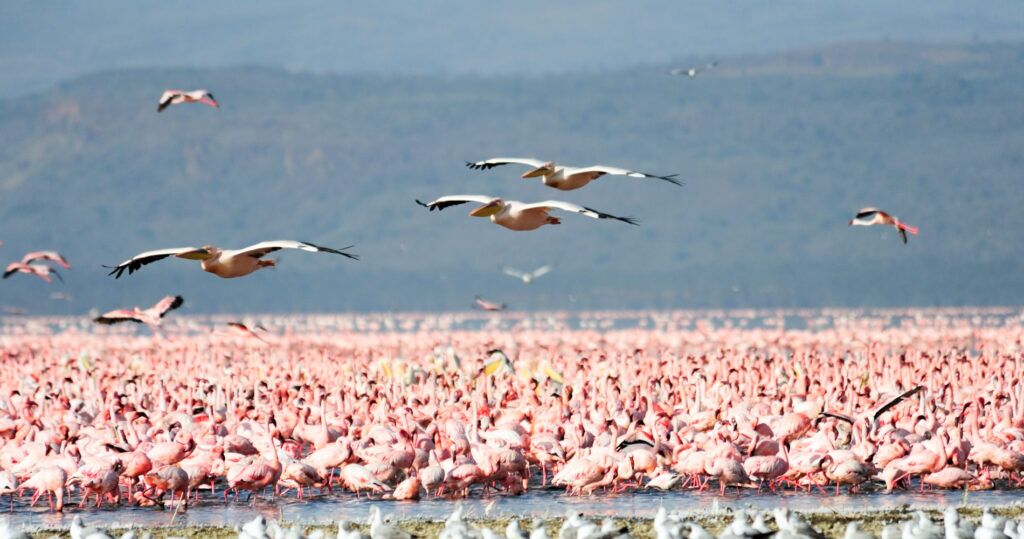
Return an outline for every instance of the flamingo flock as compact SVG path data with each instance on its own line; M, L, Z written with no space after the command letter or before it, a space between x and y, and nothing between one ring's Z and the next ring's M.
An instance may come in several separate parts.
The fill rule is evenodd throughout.
M254 503L259 498L344 495L402 500L513 495L539 489L559 489L574 497L647 489L831 493L897 490L1017 488L1024 482L1024 419L1022 395L1024 317L1019 313L937 311L830 312L828 324L809 314L801 329L785 329L791 314L735 313L725 324L712 313L642 313L627 327L610 313L590 313L571 328L565 315L486 314L509 325L494 329L461 329L458 316L394 315L335 317L267 317L228 324L187 316L163 319L164 339L152 339L74 319L6 321L0 336L0 484L12 503L45 503L56 512L73 502L79 507ZM154 309L166 309L177 300L171 296Z

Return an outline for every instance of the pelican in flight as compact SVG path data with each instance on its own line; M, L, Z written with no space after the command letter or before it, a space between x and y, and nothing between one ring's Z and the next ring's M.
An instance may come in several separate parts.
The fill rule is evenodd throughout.
M569 191L583 187L592 181L602 176L607 175L625 176L635 178L650 178L663 180L676 185L683 185L674 175L660 176L621 168L606 166L572 167L559 165L553 162L527 158L493 158L482 161L465 163L467 167L477 170L486 170L499 166L510 164L519 164L532 167L522 175L523 179L541 178L543 184L563 191Z
M169 106L185 103L201 103L215 108L219 108L219 104L211 93L204 89L199 89L190 91L176 90L170 89L163 92L159 101L157 112L161 112Z
M263 268L276 266L276 260L261 260L264 255L283 249L297 249L310 252L323 252L341 255L355 260L359 259L358 255L342 252L352 246L336 249L319 246L311 243L286 240L262 242L242 249L232 250L223 250L213 246L205 246L201 248L189 247L164 249L141 253L113 267L109 274L119 278L127 269L129 276L143 266L171 256L191 260L201 261L201 266L203 270L223 278L243 277Z
M562 222L559 218L551 216L548 212L555 209L580 214L597 219L612 219L638 226L638 220L628 217L620 217L566 202L550 200L531 204L482 195L452 195L441 197L427 204L416 199L417 203L432 210L442 210L448 207L470 202L482 204L468 214L474 217L486 217L496 224L512 230L521 231L534 230L545 225L557 225Z
M141 309L137 307L130 309L120 309L107 312L94 319L95 324L111 325L124 322L131 322L145 324L155 330L160 324L163 318L167 313L180 307L183 303L183 297L179 295L175 296L168 296L163 298L155 305L147 309Z
M52 267L41 264L29 264L22 262L13 262L7 266L3 275L3 279L7 279L16 273L24 273L36 276L48 283L52 283L51 275L55 276L63 283L63 279L57 271Z
M493 302L485 299L478 295L479 296L475 296L474 302L474 306L482 310L487 311L501 311L505 309L506 305L502 303Z
M544 265L530 272L524 272L513 268L507 267L503 268L503 273L510 276L521 280L525 284L531 284L536 279L550 272L554 268L549 265Z
M679 76L684 75L691 78L696 77L699 73L713 69L718 65L717 60L704 65L686 68L676 68L669 71L669 74Z
M907 232L913 235L917 235L919 230L918 227L913 227L903 223L897 218L879 209L870 207L859 210L854 219L849 222L849 226L862 226L885 225L895 227L900 235L901 239L905 245L908 241Z
M21 261L23 264L30 264L37 261L47 261L59 264L61 266L65 269L70 269L71 267L70 263L59 253L55 251L36 251L25 254Z

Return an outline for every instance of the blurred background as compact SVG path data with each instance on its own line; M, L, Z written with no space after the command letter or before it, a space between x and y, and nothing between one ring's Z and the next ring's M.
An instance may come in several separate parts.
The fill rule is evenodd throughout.
M836 2L523 1L507 4L472 2L169 2L108 0L0 3L0 260L6 264L30 249L58 249L75 265L52 286L26 276L0 281L0 306L42 315L151 304L166 293L183 294L190 312L298 312L466 309L476 293L524 309L991 305L1024 303L1024 9L1019 0L975 3L936 0ZM364 260L283 252L277 269L226 282L173 259L116 281L103 270L143 250L205 243L238 248L264 239L294 239L338 247L352 244ZM561 199L640 219L642 227L565 215L562 225L519 234L466 216L467 206L431 214L412 201L459 193L487 194L525 201ZM678 173L686 186L608 176L581 190L563 193L519 178L521 166L471 171L463 163L498 156L535 157L572 165L607 164L661 174ZM862 206L878 206L922 230L904 246L890 227L848 229L847 222ZM157 99L166 88L210 89L222 107L181 106L156 114ZM526 270L553 263L556 269L529 286L500 273L504 265ZM668 70L713 61L719 66L694 78L670 76Z

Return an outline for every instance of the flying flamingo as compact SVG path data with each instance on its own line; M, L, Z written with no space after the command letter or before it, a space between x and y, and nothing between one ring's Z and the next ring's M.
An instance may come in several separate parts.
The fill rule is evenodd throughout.
M51 274L55 276L63 283L63 279L57 271L52 267L41 264L28 264L21 262L13 262L6 267L6 271L3 275L3 279L7 279L16 273L24 273L36 276L42 279L47 283L52 283Z
M503 303L500 303L489 301L478 295L474 300L474 306L482 310L495 312L504 310L507 306Z
M219 108L219 103L215 100L213 95L209 91L202 89L187 91L170 89L163 92L159 101L157 112L161 112L169 106L185 103L201 103L215 108Z
M908 242L907 232L916 236L919 230L917 227L913 227L901 222L899 219L879 209L869 207L860 209L854 219L849 222L849 226L861 226L884 225L892 226L897 229L904 244Z
M228 326L233 328L240 334L244 336L254 338L262 342L269 344L266 340L261 337L254 329L258 329L262 331L267 331L262 325L257 325L252 328L241 322L236 321L232 321L227 323Z
M110 311L94 319L95 323L110 325L125 322L143 323L155 329L160 325L163 318L167 313L180 307L183 303L183 297L179 296L167 296L163 298L154 306L144 310L137 307L130 309L122 309Z
M65 269L71 269L71 265L66 259L66 258L56 251L33 251L24 255L21 262L27 264L40 260L53 262L58 264Z
M157 250L141 253L113 267L109 274L119 278L127 270L130 275L143 266L171 256L184 259L201 261L202 270L222 278L234 278L246 276L260 269L275 266L276 260L261 260L264 255L283 249L295 249L311 252L321 252L337 254L358 261L358 255L342 252L352 246L336 249L316 245L311 243L286 240L264 241L239 250L222 250L214 246L174 248Z

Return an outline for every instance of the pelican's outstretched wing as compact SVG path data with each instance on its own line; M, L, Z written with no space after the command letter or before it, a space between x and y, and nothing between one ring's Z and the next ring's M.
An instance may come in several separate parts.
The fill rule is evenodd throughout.
M428 208L432 211L437 210L442 210L449 207L466 203L473 202L483 204L488 204L497 199L496 197L481 195L450 195L441 197L428 203L424 203L417 199L417 204Z
M618 175L636 178L647 178L660 179L676 185L683 185L681 181L676 178L677 174L667 175L661 175L651 174L622 168L607 166L597 165L583 168L574 171L573 174L578 174L597 173L597 176L606 175Z
M560 201L550 200L541 202L529 204L525 204L520 208L524 211L528 211L532 209L557 209L569 212L578 213L596 219L612 219L617 220L638 226L639 222L635 219L630 217L620 217L589 208L566 202Z
M521 164L536 168L541 167L548 162L530 158L515 158L499 157L475 162L466 162L466 167L477 170L487 170L499 166L510 164Z
M273 241L266 241L246 247L237 251L238 255L239 254L256 258L260 258L270 253L283 249L296 249L311 252L323 252L341 255L355 260L359 260L358 255L347 253L343 251L352 247L352 245L338 249L321 246L307 242L302 242L290 240L275 240Z
M116 279L121 277L126 269L130 275L144 266L171 256L193 260L204 260L209 256L209 252L201 248L191 247L182 247L157 250L141 253L117 265L108 275L114 275Z

